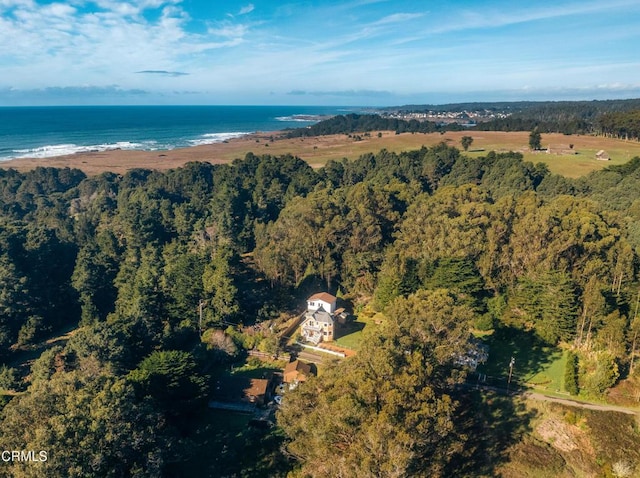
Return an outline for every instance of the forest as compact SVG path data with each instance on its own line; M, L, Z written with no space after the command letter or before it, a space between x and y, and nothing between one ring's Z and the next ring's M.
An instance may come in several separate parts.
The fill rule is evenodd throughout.
M358 114L338 115L305 128L299 128L287 131L288 138L336 134L351 134L355 132L388 131L418 133L428 133L465 130L488 131L530 131L536 129L542 133L585 134L605 135L623 139L638 140L638 116L640 109L640 100L608 100L603 101L518 102L498 103L467 103L444 105L413 105L390 109L393 113L462 112L491 112L500 116L486 120L480 120L472 127L462 125L457 122L442 123L431 121L407 120L382 116L378 114Z
M546 346L563 347L572 354L566 371L572 394L601 399L612 386L639 375L640 158L573 180L551 174L544 164L525 162L519 153L493 153L473 159L445 143L404 153L373 152L352 160L333 160L316 170L295 156L248 155L229 164L194 163L166 172L136 169L120 175L109 173L88 177L79 170L39 168L26 173L0 168L0 384L2 404L0 443L4 450L48 450L50 459L40 464L14 463L1 471L14 477L157 476L229 476L492 476L508 445L520 438L513 400L497 398L506 432L493 434L493 417L477 394L464 387L470 371L459 358L477 347L477 335L487 331L517 331ZM283 311L295 310L311 290L338 292L357 312L369 306L385 317L376 333L366 334L358 355L327 367L326 371L286 396L274 429L250 431L228 442L222 424L203 418L217 378L230 366L244 362L251 349L277 354L280 345L269 328ZM46 344L48 339L66 334L67 340ZM215 454L210 447L225 442Z
M597 126L597 132L600 134L621 139L630 140L640 140L640 110L607 113L603 115L598 119Z
M386 131L394 131L398 134L406 132L415 133L430 133L449 130L460 130L463 128L456 124L444 126L432 121L420 121L413 119L408 121L401 119L383 117L377 114L360 114L353 113L345 115L339 115L319 122L307 127L288 130L284 135L288 138L307 137L337 134L349 134L359 132Z

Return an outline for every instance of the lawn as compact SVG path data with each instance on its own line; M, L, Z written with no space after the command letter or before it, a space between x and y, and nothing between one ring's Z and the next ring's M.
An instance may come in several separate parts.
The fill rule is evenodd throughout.
M466 155L473 157L485 156L489 151L503 152L514 151L522 153L525 161L530 161L534 163L542 162L548 165L551 172L568 177L576 178L611 165L624 164L634 157L640 155L640 143L587 135L542 134L542 151L530 151L528 145L529 132L492 132L472 131L468 132L475 140ZM444 135L445 139L450 146L460 147L460 134L451 132ZM604 150L611 156L611 161L596 161L595 156L599 150ZM576 154L555 154L554 151L574 152ZM546 150L549 146L553 154L547 154Z
M512 384L516 383L522 386L528 386L542 391L557 392L564 392L564 372L566 360L566 352L559 348L542 343L533 333L527 332L512 328L503 328L495 330L494 334L483 336L481 341L489 346L489 358L487 363L479 366L477 372L482 374L486 374L488 382L494 385L503 387L507 384L509 372L509 366L512 356L514 361Z
M354 321L349 323L339 330L339 337L334 341L338 346L357 351L360 348L365 329L370 330L380 326L375 322L378 322L384 318L381 314L377 314L367 307L357 314L357 319Z
M550 362L539 372L530 374L523 379L528 383L533 384L533 388L557 392L565 392L564 383L564 375L567 357L567 352L559 349L554 349L549 356Z
M368 323L357 320L348 324L340 331L341 335L334 341L338 346L353 350L359 350L364 330Z
M271 373L276 372L280 372L286 365L286 361L270 361L268 362L262 361L254 357L250 357L242 366L234 366L231 372L234 376L243 376L249 378L254 378L258 379L265 378Z

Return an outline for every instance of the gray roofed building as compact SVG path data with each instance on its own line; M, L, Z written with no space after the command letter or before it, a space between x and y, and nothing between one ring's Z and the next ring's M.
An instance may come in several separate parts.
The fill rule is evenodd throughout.
M308 309L305 315L305 318L301 326L302 335L305 340L316 345L322 341L332 341L334 337L335 327L334 318L332 313L335 308L336 298L326 293L321 293L313 295L308 301ZM325 307L329 307L329 311L325 310Z

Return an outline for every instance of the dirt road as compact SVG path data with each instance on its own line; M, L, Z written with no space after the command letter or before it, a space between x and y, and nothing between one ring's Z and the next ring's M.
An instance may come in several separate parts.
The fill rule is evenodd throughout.
M573 400L547 396L536 392L523 392L521 395L526 398L539 401L544 401L562 404L568 406L599 411L616 412L635 415L640 415L640 409L629 408L613 405L588 403Z

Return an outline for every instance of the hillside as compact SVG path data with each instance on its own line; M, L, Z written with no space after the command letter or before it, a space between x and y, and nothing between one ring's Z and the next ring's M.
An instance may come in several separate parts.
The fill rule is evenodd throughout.
M349 159L330 160L316 169L295 155L253 155L220 164L193 162L165 171L141 169L90 176L76 169L37 168L24 172L0 168L0 386L3 390L0 441L3 449L46 450L52 458L35 469L28 462L11 467L10 476L51 476L129 474L188 476L201 469L214 476L497 476L552 476L564 467L578 476L599 476L609 469L637 471L633 418L586 410L569 414L562 406L521 401L519 394L499 395L485 390L524 390L594 403L625 399L627 407L636 407L640 353L638 303L640 228L637 192L640 188L640 157L571 180L514 151L465 153L443 141L414 150L368 152ZM319 373L295 387L279 387L282 398L269 404L269 381L302 351L277 334L300 312L307 298L321 290L337 295L348 315L337 344L355 349L347 358L317 358Z
M526 412L532 415L528 430L517 443L509 447L507 461L497 469L499 474L505 478L536 477L598 477L602 476L629 477L639 476L640 449L637 445L640 435L640 418L618 413L589 411L560 405L529 401L525 405Z

